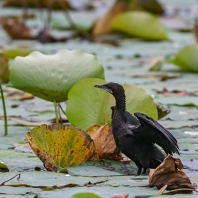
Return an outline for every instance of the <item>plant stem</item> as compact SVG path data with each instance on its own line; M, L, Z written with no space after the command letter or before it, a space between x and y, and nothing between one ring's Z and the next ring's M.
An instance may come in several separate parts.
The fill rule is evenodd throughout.
M56 101L54 101L54 105L56 117L56 123L59 123L58 110L57 106Z
M7 116L5 102L3 91L1 84L0 82L0 89L2 101L4 116L4 130L5 128L4 134L5 136L8 135L8 129L7 120Z

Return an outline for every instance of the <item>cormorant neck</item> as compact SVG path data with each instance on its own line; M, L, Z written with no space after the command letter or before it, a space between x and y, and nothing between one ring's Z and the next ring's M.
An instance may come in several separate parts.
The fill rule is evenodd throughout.
M123 92L115 94L114 95L116 102L116 109L119 110L123 111L124 114L126 107L126 99L124 91Z

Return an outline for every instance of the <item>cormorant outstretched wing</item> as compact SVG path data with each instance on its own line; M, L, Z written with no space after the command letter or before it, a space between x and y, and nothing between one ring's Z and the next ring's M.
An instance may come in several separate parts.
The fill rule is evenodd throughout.
M180 154L179 152L179 148L177 144L177 141L171 133L160 124L156 121L150 117L145 114L139 113L134 113L134 114L138 119L141 124L138 128L134 130L134 134L137 138L149 143L155 143L162 147L167 154L171 154L176 153Z

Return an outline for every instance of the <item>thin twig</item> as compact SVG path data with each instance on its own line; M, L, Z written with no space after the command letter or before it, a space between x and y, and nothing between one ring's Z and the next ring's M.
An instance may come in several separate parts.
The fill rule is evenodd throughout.
M66 114L62 107L60 103L59 102L59 106L63 114L66 115Z
M13 179L18 176L17 180L19 181L21 174L18 174L16 175L10 179L5 181L4 182L0 184L0 186L2 186L7 182Z

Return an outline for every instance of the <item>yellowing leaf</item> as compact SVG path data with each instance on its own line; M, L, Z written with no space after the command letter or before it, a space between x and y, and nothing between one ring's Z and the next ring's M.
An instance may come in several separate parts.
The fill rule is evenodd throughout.
M112 129L110 125L106 124L107 125L96 125L91 127L86 131L91 137L94 141L95 146L99 159L119 160L123 160L122 155L118 148L117 147L112 133Z
M34 152L40 159L44 164L45 168L50 171L56 171L58 167L63 167L67 166L78 165L82 162L84 162L90 159L96 159L94 143L90 136L83 131L71 125L54 124L52 125L42 125L34 128L25 135L31 147Z

